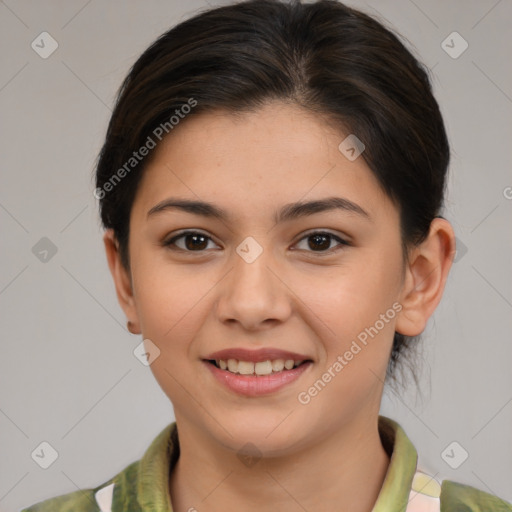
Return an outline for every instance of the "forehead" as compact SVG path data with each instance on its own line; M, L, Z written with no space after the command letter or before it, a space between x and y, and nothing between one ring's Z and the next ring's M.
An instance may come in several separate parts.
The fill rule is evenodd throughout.
M134 207L146 212L168 196L179 196L191 199L201 199L216 203L228 204L237 212L238 218L267 212L272 215L278 205L340 195L358 204L369 213L376 215L379 208L390 208L391 203L362 157L350 160L339 150L339 144L349 135L334 128L321 117L294 105L271 103L253 112L232 114L224 111L203 112L185 119L155 148L139 186Z

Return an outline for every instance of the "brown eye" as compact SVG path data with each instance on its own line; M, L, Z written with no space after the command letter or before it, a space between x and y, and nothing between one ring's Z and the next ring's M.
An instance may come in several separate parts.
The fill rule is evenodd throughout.
M331 241L331 237L329 235L321 234L316 234L308 237L308 246L312 249L326 250L330 248Z
M350 245L346 241L335 235L331 233L318 231L316 232L310 233L301 239L299 243L304 242L302 241L307 240L307 246L306 250L310 252L317 252L321 253L332 252L336 251L340 249L342 245ZM331 249L331 244L333 240L338 241L338 246Z
M188 231L180 234L176 236L165 242L163 245L169 247L174 250L174 246L183 251L190 252L202 252L207 248L209 240L213 242L211 238L204 234L199 232L192 231ZM181 245L175 242L183 239L183 243Z

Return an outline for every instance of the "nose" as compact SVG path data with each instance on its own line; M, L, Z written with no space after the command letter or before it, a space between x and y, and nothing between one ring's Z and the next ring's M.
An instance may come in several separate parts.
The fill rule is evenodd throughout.
M251 331L264 330L284 322L290 315L292 310L291 293L279 271L277 266L270 256L270 250L264 250L254 261L248 262L237 253L234 253L232 268L219 287L220 296L217 301L216 312L219 321L228 324L238 324L245 329Z

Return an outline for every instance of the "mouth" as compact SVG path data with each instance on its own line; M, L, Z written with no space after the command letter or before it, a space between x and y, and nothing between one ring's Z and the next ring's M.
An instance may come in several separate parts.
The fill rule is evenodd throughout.
M224 387L239 395L250 397L256 397L274 394L286 387L287 388L303 376L311 372L314 361L309 354L288 351L277 347L264 347L257 349L249 349L241 347L233 347L211 353L202 358L202 362L216 380Z
M297 360L291 359L269 359L257 362L240 360L231 358L229 359L205 359L204 361L220 369L230 373L242 376L257 376L261 377L290 371L313 361L310 359Z
M239 360L230 358L226 359L203 359L202 362L217 382L222 386L240 396L255 398L272 395L291 385L312 370L313 363L312 359L268 359L256 361Z

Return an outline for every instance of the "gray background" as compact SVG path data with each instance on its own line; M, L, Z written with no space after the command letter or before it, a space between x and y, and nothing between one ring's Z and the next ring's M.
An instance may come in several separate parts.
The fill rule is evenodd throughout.
M0 106L2 111L0 218L2 234L0 297L3 339L0 366L0 511L13 511L52 496L98 485L141 456L151 441L173 418L172 407L149 371L131 353L142 339L127 332L106 262L93 190L92 171L105 132L116 91L133 61L161 33L208 4L200 1L10 1L0 2ZM445 215L453 224L460 246L441 305L431 319L421 344L424 401L417 400L416 391L384 394L382 413L399 421L419 451L421 465L439 480L446 478L472 485L512 501L512 409L511 276L512 232L510 226L512 203L511 147L512 81L510 62L512 5L508 0L452 1L388 1L350 2L400 32L410 43L410 48L432 69L435 91L443 112L453 151ZM43 440L49 442L59 453L57 460L45 471L30 456ZM51 56L43 60L30 46L42 31L48 31L60 46ZM455 30L470 44L459 58L450 57L440 44ZM440 455L454 440L469 453L468 459L455 470ZM58 250L42 262L32 249L46 236ZM457 446L451 460L459 460L463 452ZM457 51L461 41L449 42Z

